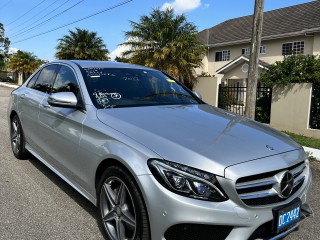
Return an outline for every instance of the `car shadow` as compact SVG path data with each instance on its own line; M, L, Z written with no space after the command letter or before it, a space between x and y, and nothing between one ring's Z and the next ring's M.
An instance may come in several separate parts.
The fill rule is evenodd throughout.
M28 161L38 170L52 182L57 186L64 192L72 199L82 208L93 217L96 222L99 229L103 237L104 235L104 228L101 222L102 221L98 221L98 216L97 209L92 203L73 188L50 169L44 164L39 160L31 154L30 154L26 160Z
M57 186L72 199L81 207L86 211L97 221L98 216L96 207L88 200L57 175L50 169L39 160L35 157L31 155L28 160L32 165L36 168L45 176L52 182Z

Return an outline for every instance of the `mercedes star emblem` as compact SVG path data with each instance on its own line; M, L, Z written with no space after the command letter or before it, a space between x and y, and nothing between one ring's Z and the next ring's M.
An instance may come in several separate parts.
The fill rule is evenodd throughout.
M278 195L282 198L288 198L291 194L293 189L294 183L294 178L292 173L288 171L287 171L283 173L280 183L280 187Z

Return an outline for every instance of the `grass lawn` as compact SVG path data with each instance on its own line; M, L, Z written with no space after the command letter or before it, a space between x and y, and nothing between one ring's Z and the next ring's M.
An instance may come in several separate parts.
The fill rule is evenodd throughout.
M301 145L304 146L312 148L320 149L320 139L313 138L288 132L283 132L288 135Z

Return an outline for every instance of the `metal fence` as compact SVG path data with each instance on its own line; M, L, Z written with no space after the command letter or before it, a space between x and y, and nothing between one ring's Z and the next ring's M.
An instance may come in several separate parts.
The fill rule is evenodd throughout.
M238 84L236 85L227 85L220 84L219 86L218 107L232 112L239 115L245 115L245 107L246 95L247 87L244 87ZM266 123L270 123L271 102L272 94L272 89L267 87L263 87L258 84L257 90L257 94L255 120L261 122Z
M239 84L237 85L227 85L219 84L218 106L218 107L229 111L240 115L244 115L245 113L245 103L246 91L246 87L240 86Z
M309 127L313 129L320 129L320 84L313 84L312 91L311 103L310 114Z

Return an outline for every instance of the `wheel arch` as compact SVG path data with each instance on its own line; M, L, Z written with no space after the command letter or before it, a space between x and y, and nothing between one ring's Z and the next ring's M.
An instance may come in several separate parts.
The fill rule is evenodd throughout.
M13 116L17 115L18 117L18 113L14 110L12 110L9 116L11 121L13 117Z
M23 124L17 111L16 110L12 110L10 113L8 120L9 126L11 126L11 122L14 116L17 116L19 120L22 127L23 129Z
M103 174L108 167L115 166L119 167L126 171L135 182L142 197L144 198L144 195L141 189L141 184L139 184L139 183L135 174L134 174L132 169L130 168L125 164L119 160L118 160L115 158L108 158L101 161L96 170L95 175L95 189L97 190L99 183L100 180Z
M135 179L133 175L129 169L122 163L120 161L113 158L108 158L101 161L101 162L98 166L96 170L95 177L95 188L97 189L99 182L104 172L108 167L115 166L121 167L128 171L129 174L130 172L131 177Z

